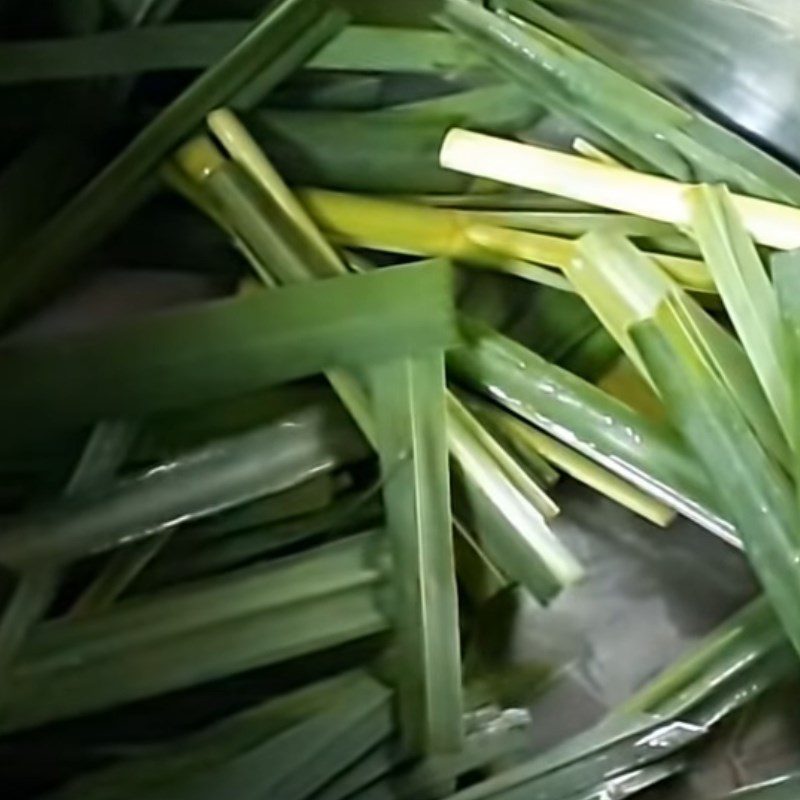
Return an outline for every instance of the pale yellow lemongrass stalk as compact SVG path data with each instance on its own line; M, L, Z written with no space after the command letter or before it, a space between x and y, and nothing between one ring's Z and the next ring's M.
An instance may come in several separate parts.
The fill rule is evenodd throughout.
M469 212L328 191L313 189L300 192L301 200L315 221L329 237L340 244L419 256L442 256L515 275L538 282L546 282L526 264L555 268L561 271L568 269L575 254L575 240L489 225L478 221L483 218ZM697 291L709 291L712 285L704 264L700 260L653 254L661 266L687 288Z
M670 179L639 173L633 170L603 164L578 156L556 152L549 149L453 128L446 136L440 154L440 162L443 167L471 175L490 178L509 184L673 224L682 228L690 228L692 220L691 206L687 198L688 185ZM732 199L748 231L758 243L780 250L800 249L800 208L734 194Z

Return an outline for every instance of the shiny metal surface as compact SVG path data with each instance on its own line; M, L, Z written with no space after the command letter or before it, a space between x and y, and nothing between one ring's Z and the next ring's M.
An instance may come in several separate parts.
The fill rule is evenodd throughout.
M800 2L796 0L601 0L545 0L545 5L584 24L606 42L633 57L682 93L741 129L785 159L800 166Z

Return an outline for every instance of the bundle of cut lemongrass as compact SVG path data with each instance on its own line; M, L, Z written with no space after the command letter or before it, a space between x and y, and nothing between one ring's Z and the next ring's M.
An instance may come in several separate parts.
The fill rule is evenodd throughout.
M400 4L339 0L80 0L54 0L47 14L0 1L0 193L8 200L0 211L0 420L0 777L23 797L332 800L594 800L631 797L682 774L723 722L794 675L800 643L800 435L800 177L535 0L449 0ZM504 704L526 703L583 662L577 652L507 664L509 618L521 599L542 614L600 571L591 549L559 527L562 474L639 516L652 538L681 515L746 556L765 592L627 700L578 734L531 754L528 712ZM104 308L76 324L69 317L92 270L113 284L188 286L160 310L128 292L122 320ZM574 154L554 151L537 137L553 118L574 133ZM797 782L788 778L734 796L788 798Z

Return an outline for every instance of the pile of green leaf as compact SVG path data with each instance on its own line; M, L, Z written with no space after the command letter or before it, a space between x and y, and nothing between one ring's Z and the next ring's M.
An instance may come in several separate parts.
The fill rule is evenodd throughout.
M382 3L351 0L54 0L37 4L0 0L0 323L6 337L0 343L0 749L9 797L300 800L584 800L631 797L684 772L723 721L796 673L800 621L800 256L800 177L533 0ZM765 593L596 726L546 752L530 753L524 704L548 683L550 664L532 664L508 674L481 649L485 625L504 629L503 600L519 593L544 606L582 580L588 568L552 530L559 509L550 491L565 474L660 527L681 515L745 552ZM48 335L46 321L99 272L190 273L215 297L139 318ZM407 309L444 261L455 264L459 342L441 360L417 354L432 302L398 320L405 369L355 367L383 350L387 319L371 314L375 270L408 276L397 307ZM331 365L322 376L271 387L263 353ZM536 140L553 120L574 133L574 155L559 154ZM797 795L794 777L736 795L776 800ZM349 344L345 354L325 345L325 333ZM267 321L281 336L263 344Z

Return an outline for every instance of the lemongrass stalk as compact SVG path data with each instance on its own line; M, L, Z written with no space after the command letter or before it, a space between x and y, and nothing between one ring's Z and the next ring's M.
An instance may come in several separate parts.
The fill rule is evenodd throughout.
M316 222L333 240L341 244L423 256L443 256L527 278L526 268L520 268L520 262L527 262L563 270L569 266L575 253L574 240L481 224L471 213L452 209L441 209L319 190L308 190L300 194L301 199ZM709 290L708 275L702 262L692 259L657 254L660 265L692 289Z
M559 469L656 525L666 528L674 519L677 512L640 491L630 484L551 436L541 432L514 416L491 404L474 399L479 415L506 435L509 440L524 447L528 447Z
M733 525L720 515L707 477L674 432L645 418L576 376L549 363L521 345L478 323L461 321L466 345L448 353L448 366L455 377L591 459L653 497L691 519L732 544L739 545Z
M467 174L497 180L503 183L549 193L603 207L637 215L687 228L692 225L692 208L687 192L691 185L622 168L609 166L576 156L560 153L544 148L462 130L452 130L443 143L440 159L442 166ZM758 243L780 250L790 250L800 247L800 208L735 194L730 198L748 231Z
M389 542L394 560L395 619L399 652L397 680L401 737L405 751L414 756L458 752L463 742L460 645L449 486L446 389L443 353L439 352L391 362L371 368L370 379L382 471L386 478L384 494Z

